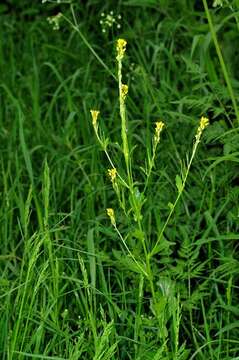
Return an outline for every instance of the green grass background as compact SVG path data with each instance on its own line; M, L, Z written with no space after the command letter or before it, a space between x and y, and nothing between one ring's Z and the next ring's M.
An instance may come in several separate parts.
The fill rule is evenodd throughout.
M239 322L238 293L239 260L238 255L239 135L238 131L239 49L239 1L223 1L223 6L213 7L212 1L171 0L75 1L71 3L48 3L10 0L0 5L0 167L1 171L0 238L0 354L1 360L26 359L133 359L138 360L239 359ZM175 180L189 157L200 117L204 115L210 119L210 126L204 133L182 197L168 225L152 262L159 316L155 316L152 306L152 296L149 286L127 255L105 212L105 208L114 207L118 226L130 249L138 260L143 256L139 236L132 215L125 216L119 206L107 173L109 165L94 135L90 114L92 108L101 109L100 127L111 140L109 150L119 170L124 173L123 159L120 150L120 122L116 75L115 42L120 37L127 39L127 54L123 64L123 77L129 88L127 107L129 144L135 147L131 154L135 179L139 192L143 188L145 179L141 169L145 164L146 154L150 152L155 120L162 119L167 126L162 135L142 214L149 247L153 247L169 212L168 203L174 201L177 191ZM121 14L121 28L109 28L104 34L100 25L101 13ZM53 30L46 18L60 12L74 23L73 13L77 22L74 28L62 18L58 32Z

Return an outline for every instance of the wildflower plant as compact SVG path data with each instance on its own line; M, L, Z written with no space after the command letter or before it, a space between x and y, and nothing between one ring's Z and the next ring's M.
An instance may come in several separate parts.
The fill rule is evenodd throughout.
M107 147L104 146L103 135L99 135L98 123L97 120L99 111L91 110L92 122L97 139L105 152L111 166L108 170L108 176L119 201L120 208L122 208L127 219L132 222L136 236L140 242L144 256L139 258L135 256L116 225L116 216L114 211L111 207L106 210L108 216L112 224L128 253L128 255L136 266L141 275L141 282L143 278L149 286L152 297L152 301L150 307L159 324L163 324L160 301L155 285L155 276L152 269L154 257L158 252L158 248L171 218L180 199L184 190L190 169L204 130L209 124L209 120L202 116L196 134L191 156L184 173L180 176L176 175L176 185L178 192L175 202L171 204L169 214L163 226L155 244L151 245L147 238L147 232L144 226L144 218L142 214L144 204L147 200L146 193L149 180L152 174L152 170L155 165L155 159L157 155L157 149L161 139L161 135L165 125L162 120L158 120L155 124L154 134L152 132L152 153L148 155L147 165L144 170L146 176L145 181L145 185L142 191L140 191L132 171L133 167L131 154L132 152L128 137L128 131L126 105L129 88L127 84L123 83L122 65L126 52L127 41L121 38L116 41L116 58L118 70L119 111L121 122L121 139L122 143L121 148L123 154L125 166L125 171L124 175L120 173L111 157ZM167 336L165 331L164 339L165 341Z
M140 360L220 360L239 359L238 283L239 191L237 176L239 157L239 105L237 93L238 71L235 43L238 37L238 0L174 1L160 1L132 1L112 2L114 14L107 10L109 2L63 0L15 1L18 11L9 14L8 8L0 5L2 37L1 69L4 77L1 83L1 187L1 259L0 294L1 299L0 348L2 360L21 360L25 358L121 360L129 359ZM116 15L122 10L126 20L119 40L115 37L120 21ZM114 54L108 65L105 59L108 51ZM88 111L89 128L84 120L87 101ZM206 113L212 114L213 124L210 128ZM203 148L204 136L208 145ZM42 22L42 15L50 19ZM181 156L186 147L187 156Z
M196 132L191 156L182 173L177 175L175 180L177 191L175 201L169 204L168 216L162 225L157 238L154 242L149 237L145 223L144 206L147 201L147 195L150 179L152 175L158 153L158 148L166 125L161 119L157 120L152 128L151 140L152 144L151 149L147 149L146 165L142 169L145 176L143 184L139 182L137 174L133 171L134 167L132 154L135 148L129 138L127 111L127 99L130 93L130 88L124 80L123 65L125 59L127 47L127 41L120 37L116 42L116 54L119 110L121 130L121 141L119 154L122 158L123 168L112 155L110 138L106 137L100 126L102 115L99 109L91 109L90 111L94 132L98 142L104 152L109 163L109 167L107 171L107 176L115 193L119 207L108 207L105 212L112 226L121 242L126 259L125 260L129 269L139 274L139 285L142 296L146 290L151 294L145 305L150 309L152 316L155 320L155 325L159 330L157 337L160 341L164 352L168 352L167 346L168 332L166 328L167 319L174 318L175 332L175 353L177 350L180 315L179 300L174 291L174 285L161 282L162 292L168 294L167 299L161 296L158 287L158 278L156 257L164 240L164 235L167 228L184 191L193 160L205 129L209 125L209 121L206 117L202 117ZM86 40L77 26L76 18L73 13L74 23L63 15L64 19L76 30L84 42L91 50L104 67L109 71L108 67L102 62ZM112 17L105 17L103 13L101 22L102 26L112 27L115 22ZM130 234L123 235L122 230L123 226L122 221L124 217L132 230ZM59 28L60 15L49 20L55 29ZM137 242L137 252L133 247L129 240L133 235ZM119 215L121 210L123 214Z
M166 322L165 313L162 309L162 300L157 285L157 275L154 270L156 265L155 261L155 257L158 253L165 231L168 226L184 190L191 166L203 133L209 122L207 118L202 117L195 136L195 141L193 145L191 158L182 174L176 176L176 187L178 191L176 198L173 204L169 203L169 213L162 227L157 239L154 243L148 237L147 230L144 220L144 205L147 201L147 194L149 183L155 163L158 147L161 140L162 133L165 127L165 123L161 120L156 121L154 130L152 130L152 149L147 151L147 158L145 167L143 171L145 175L144 186L137 180L137 176L133 171L134 167L132 155L135 147L131 143L129 137L127 111L126 105L130 90L128 84L123 81L123 63L126 55L127 41L120 37L116 42L116 53L117 71L119 110L121 129L121 141L120 150L122 154L124 165L124 170L113 157L110 148L110 139L106 137L100 126L100 122L101 114L99 109L91 109L90 112L92 120L92 125L98 142L105 154L109 162L109 167L107 174L117 199L119 206L132 229L140 250L136 254L128 241L128 236L123 236L121 232L122 226L117 226L117 218L122 219L122 217L118 217L119 210L115 211L112 207L106 208L106 213L123 246L124 252L126 251L127 255L126 261L132 271L139 273L139 284L142 294L147 289L151 292L151 298L148 302L148 309L150 309L159 329L158 337L162 342L165 352L168 351L166 345L168 334L165 324ZM49 20L55 30L59 29L59 22L62 16L59 14ZM86 45L90 46L76 25L63 15L63 17L79 34ZM177 301L173 294L171 300L167 300L168 307L174 308ZM108 18L107 26L113 26L114 21L113 18ZM173 316L172 310L167 312L168 318ZM179 322L176 321L177 326L175 331L179 331ZM102 26L106 24L102 18ZM73 16L75 24L77 19ZM107 65L103 64L107 70Z

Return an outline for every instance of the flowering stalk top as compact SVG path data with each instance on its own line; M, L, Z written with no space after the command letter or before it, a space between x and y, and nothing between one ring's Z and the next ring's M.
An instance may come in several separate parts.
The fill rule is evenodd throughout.
M161 121L157 121L155 124L155 134L154 138L156 143L158 143L160 140L160 135L163 129L163 127L166 125Z
M199 142L201 137L202 133L209 124L209 119L205 117L202 116L200 120L200 123L195 136L197 142Z
M207 118L202 116L200 120L200 124L199 128L201 129L202 132L209 124L209 119Z
M107 208L106 210L107 214L109 217L111 221L111 224L114 226L116 226L115 216L114 214L114 210L111 208Z
M124 84L122 84L121 89L121 95L124 102L125 100L125 99L128 93L128 85Z
M114 168L110 169L108 169L108 174L112 183L115 181L117 174L117 170Z
M119 61L121 61L123 59L126 49L126 47L127 41L123 39L119 39L118 38L116 47L117 53L117 57L115 58Z
M90 110L90 111L92 118L92 123L95 128L97 125L97 120L100 113L100 111L96 110Z

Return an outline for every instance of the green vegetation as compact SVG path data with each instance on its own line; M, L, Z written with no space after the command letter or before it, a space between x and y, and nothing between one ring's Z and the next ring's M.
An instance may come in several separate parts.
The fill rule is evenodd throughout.
M220 360L239 359L239 315L238 300L239 258L236 244L239 239L238 174L239 152L239 73L238 69L239 1L140 0L106 1L46 1L30 5L28 0L10 0L0 6L0 144L1 148L0 265L0 359L5 360L41 359L68 360L125 360Z

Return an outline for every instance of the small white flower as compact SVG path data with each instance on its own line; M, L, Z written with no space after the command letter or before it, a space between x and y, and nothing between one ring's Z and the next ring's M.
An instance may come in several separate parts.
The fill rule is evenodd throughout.
M121 25L119 21L121 19L121 15L115 16L113 11L111 11L107 14L106 15L103 11L101 14L101 18L99 22L101 26L102 32L105 33L106 33L107 29L111 28L115 25L117 29L120 29L121 27Z

